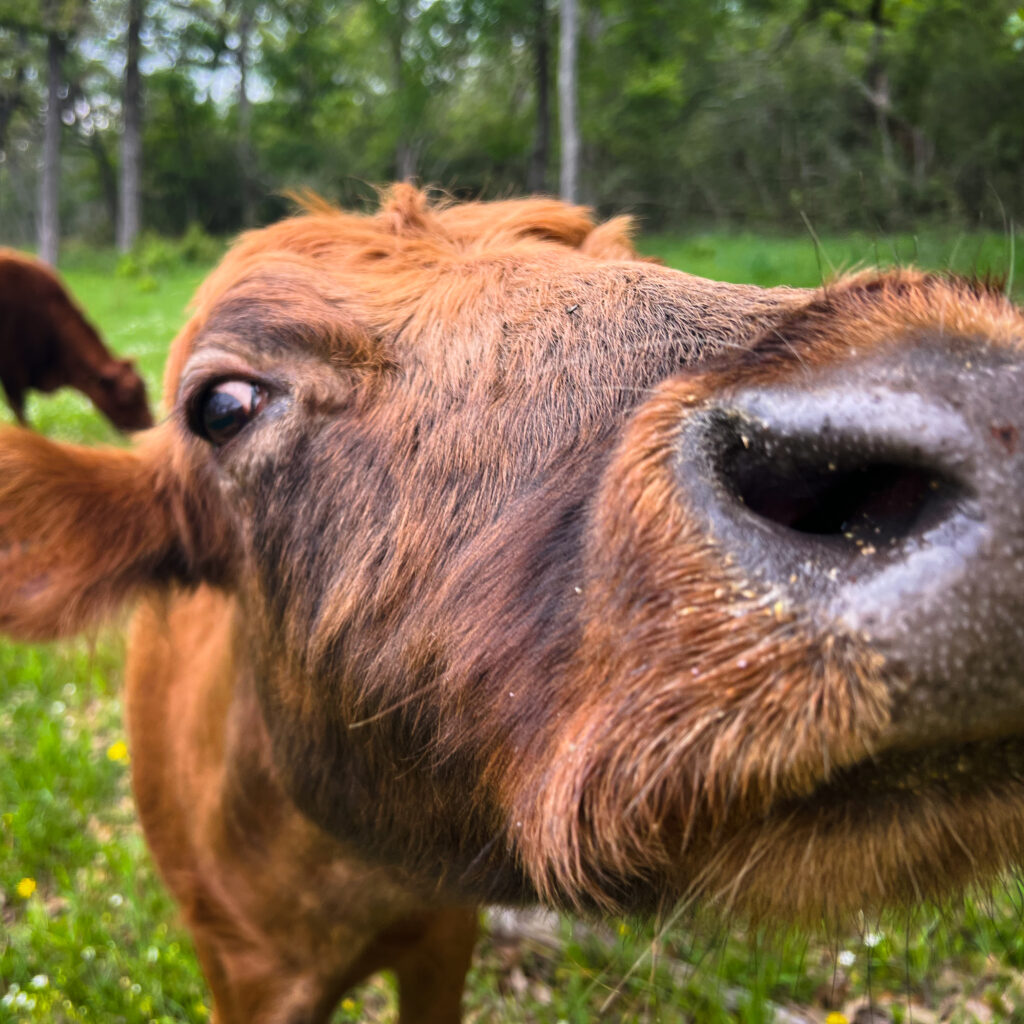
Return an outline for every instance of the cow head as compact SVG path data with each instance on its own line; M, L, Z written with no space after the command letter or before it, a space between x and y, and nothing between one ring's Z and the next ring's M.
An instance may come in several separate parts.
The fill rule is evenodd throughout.
M153 420L147 401L145 384L131 359L112 359L99 370L97 383L88 393L98 407L117 428L123 431L143 430L153 425Z
M210 584L234 595L237 685L255 689L289 793L311 819L355 848L459 895L641 910L689 896L791 918L922 897L997 870L1015 858L1024 838L1024 642L1020 625L1024 584L1021 314L1001 296L968 283L904 271L856 277L814 292L716 284L634 259L624 221L594 227L581 210L544 200L429 208L420 194L401 186L375 217L321 209L244 237L204 285L167 365L168 420L125 451L87 451L8 431L0 446L0 627L32 637L71 631L135 593Z

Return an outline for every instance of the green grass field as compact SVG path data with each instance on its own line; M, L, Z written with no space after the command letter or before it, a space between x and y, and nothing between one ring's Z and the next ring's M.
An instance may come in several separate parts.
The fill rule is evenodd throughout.
M92 639L36 648L0 641L0 1022L202 1022L210 1018L206 992L188 941L150 863L133 814L119 698L123 644L117 628ZM910 920L863 921L848 936L773 937L719 931L709 925L589 924L547 917L532 928L498 926L483 939L465 997L468 1022L682 1022L851 1021L1017 1021L1024 1024L1024 897L1013 879L993 893L944 911L922 911ZM1006 237L934 233L882 241L859 235L821 240L705 235L689 238L648 237L643 248L681 269L724 280L813 285L837 269L898 261L1010 277L1018 297L1024 281L1022 258ZM115 255L70 253L63 268L71 287L117 352L135 355L155 399L168 343L184 319L186 301L209 267L170 260L145 273L119 274ZM52 437L87 442L123 443L82 397L68 392L29 400L28 412L34 427ZM395 995L386 978L353 992L338 1011L338 1021L393 1020Z

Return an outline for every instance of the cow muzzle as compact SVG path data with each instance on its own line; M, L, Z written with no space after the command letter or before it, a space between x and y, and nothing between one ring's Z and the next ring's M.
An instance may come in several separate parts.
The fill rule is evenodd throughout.
M840 633L862 641L885 659L892 715L883 746L904 749L995 740L1024 733L1024 366L1018 354L971 340L931 337L828 368L800 368L784 382L736 387L703 403L684 421L675 472L691 515L701 518L714 543L774 600L811 624L814 633Z

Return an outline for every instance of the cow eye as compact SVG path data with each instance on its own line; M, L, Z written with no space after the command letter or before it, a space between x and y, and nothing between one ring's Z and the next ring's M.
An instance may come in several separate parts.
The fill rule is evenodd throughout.
M193 428L198 434L217 446L223 445L237 435L262 409L266 401L267 391L258 384L243 380L227 380L216 384L205 391L199 399L192 418Z

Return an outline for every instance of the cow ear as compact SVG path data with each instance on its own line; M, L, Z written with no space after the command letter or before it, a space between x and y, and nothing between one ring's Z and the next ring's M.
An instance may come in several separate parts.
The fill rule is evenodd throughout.
M55 443L28 431L13 428L0 432L0 630L25 639L48 639L74 632L112 613L143 589L199 580L212 571L213 519L182 486L180 468L176 466L167 425L145 432L132 449L92 449Z

